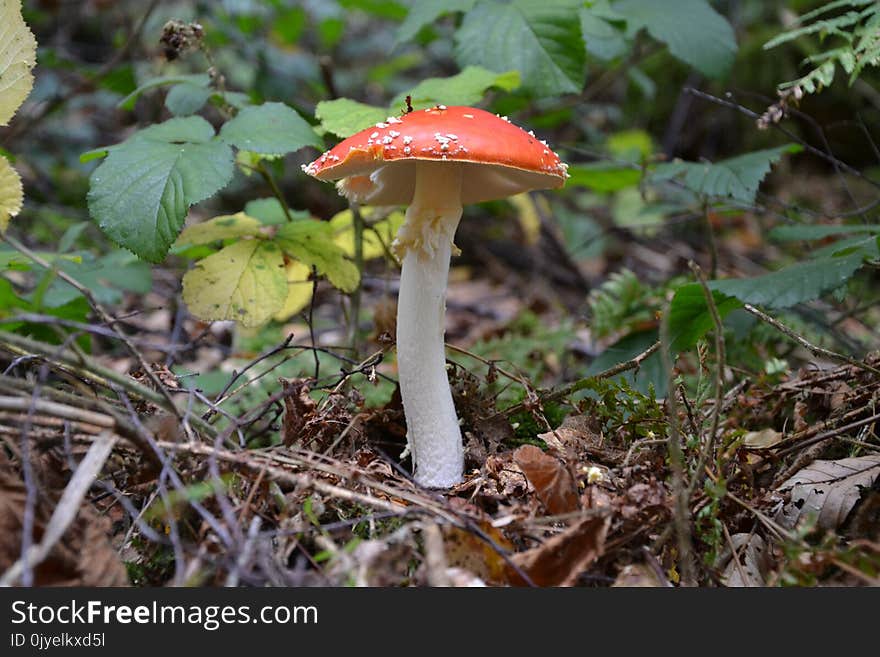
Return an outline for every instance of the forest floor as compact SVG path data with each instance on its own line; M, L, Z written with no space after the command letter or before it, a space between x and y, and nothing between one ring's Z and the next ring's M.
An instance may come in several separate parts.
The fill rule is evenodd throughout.
M452 269L447 318L450 376L466 442L466 480L447 492L423 490L411 480L409 459L400 460L406 433L393 360L395 270L372 262L365 275L361 306L370 311L352 351L344 303L337 292L319 287L313 306L295 322L247 333L226 323L204 324L190 318L177 300L177 274L155 269L153 293L128 296L118 308L96 306L95 323L79 326L58 346L5 332L0 342L5 364L0 390L0 570L3 583L106 585L438 585L724 586L880 584L880 353L853 360L769 321L765 340L789 345L786 360L763 370L741 364L735 348L720 354L711 339L690 357L664 364L653 343L599 370L589 364L616 336L596 337L584 300L611 272L627 269L643 281L662 281L687 271L690 259L708 264L702 245L668 229L650 237L626 234L623 246L578 265L559 257L552 227L544 223L538 237L526 240L517 228ZM746 214L723 227L715 266L727 275L750 274L749 265L769 258L755 220ZM876 325L854 316L837 319L832 332L877 341ZM652 358L651 386L638 382ZM516 254L526 253L530 263L525 269ZM641 320L657 328L656 314ZM752 345L758 355L776 351ZM24 552L38 565L25 566Z

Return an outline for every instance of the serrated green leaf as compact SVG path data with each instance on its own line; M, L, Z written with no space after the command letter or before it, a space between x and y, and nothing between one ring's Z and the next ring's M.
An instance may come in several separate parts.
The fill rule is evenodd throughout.
M118 108L129 110L133 108L136 101L144 92L162 86L184 83L190 84L201 87L209 87L211 83L211 78L206 74L184 74L180 75L162 76L153 78L144 83L116 104Z
M713 321L706 303L706 299L701 285L697 283L682 285L677 289L669 308L669 334L671 350L673 353L685 351L695 345L700 338L713 329ZM742 306L743 302L735 298L713 290L712 295L720 317L722 320L733 310Z
M504 73L497 73L478 66L468 66L459 74L444 78L428 78L409 91L398 95L391 103L391 108L403 106L407 95L411 96L412 104L415 109L425 108L438 104L471 106L480 102L488 89L494 87L508 92L520 86L520 77L518 71L508 71Z
M220 133L220 139L241 149L263 154L282 155L298 150L306 146L312 146L318 149L323 149L322 141L307 122L292 108L282 103L272 102L261 105L245 107L237 115L222 126Z
M124 143L108 148L109 156L91 175L88 202L91 215L109 238L146 260L157 262L162 260L182 228L189 206L210 197L230 181L233 171L232 151L225 143L213 139L214 131L210 124L199 116L176 118L140 131Z
M177 240L177 244L201 245L221 240L246 237L255 237L260 235L260 221L242 212L231 215L225 215L216 217L206 221L186 227L181 233Z
M710 288L727 295L736 297L744 302L775 308L784 308L817 298L822 294L840 287L862 266L868 253L862 249L844 256L816 259L798 263L764 275L751 278L718 280L709 282Z
M721 15L705 0L619 0L611 5L613 10L627 19L629 29L645 28L652 37L666 44L673 55L710 78L717 78L725 75L730 69L736 56L737 46L733 29L726 19Z
M715 163L704 163L686 162L678 160L657 166L652 173L650 178L653 183L677 178L688 189L698 195L713 198L730 198L745 203L754 203L759 186L774 164L778 162L784 154L801 151L801 147L790 144L781 147L753 152Z
M191 83L185 82L173 86L169 91L165 99L165 107L175 116L186 116L191 115L199 111L212 96L214 92L210 87L196 85Z
M539 97L580 92L584 84L586 53L579 22L571 19L583 3L573 0L518 0L504 4L490 0L479 3L467 13L456 35L456 58L463 65L477 65L493 71L519 70L524 87Z
M793 225L778 226L772 229L769 234L770 239L778 241L808 241L824 239L831 236L863 233L880 234L880 225L857 224L849 225L819 225L797 224Z
M454 12L469 11L474 5L477 0L416 0L411 3L405 19L398 28L395 34L395 44L399 44L414 38L422 28L431 23L441 16Z
M315 115L324 130L341 138L345 138L376 123L384 121L388 114L388 110L378 107L369 105L345 98L340 98L328 101L322 101L317 104L315 111Z
M784 308L815 299L842 286L862 267L866 259L880 256L880 244L874 244L872 240L866 240L860 248L844 256L818 258L789 266L774 272L753 278L714 280L708 282L722 319L732 310L746 303L774 308ZM670 335L673 351L681 351L687 349L712 328L712 323L702 290L698 284L690 284L681 287L677 290L670 307Z
M278 245L272 242L251 239L234 242L220 251L199 261L183 278L183 298L192 313L203 320L235 320L247 327L258 326L270 320L282 307L287 297L288 288L283 255Z
M279 227L276 239L283 250L307 265L316 267L318 273L324 275L336 287L345 292L352 292L358 285L360 278L357 267L345 257L345 252L334 241L333 230L329 223L315 220L304 220L285 224Z
M28 96L33 86L32 69L36 62L36 40L22 17L20 0L3 0L0 4L0 126L5 126Z

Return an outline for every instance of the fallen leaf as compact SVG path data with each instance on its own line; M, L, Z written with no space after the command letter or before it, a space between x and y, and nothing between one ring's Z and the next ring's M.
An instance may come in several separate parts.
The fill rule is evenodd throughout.
M443 526L442 531L446 560L449 567L462 569L483 581L500 584L506 581L507 564L499 550L512 551L513 546L498 529L494 527L487 521L480 521L477 525L481 533L492 540L494 546L479 536L477 532L469 531L450 525Z
M719 566L725 566L721 578L726 587L762 587L766 585L766 574L770 569L770 551L764 539L756 533L740 533L731 536L731 541L736 551L736 559L729 548L722 554L719 560Z
M662 580L659 575L651 568L646 564L631 564L622 568L611 587L619 588L624 587L629 588L640 587L651 588L668 587L672 585L664 578Z
M543 545L512 556L512 561L527 574L533 583L538 586L570 586L575 584L581 573L603 553L606 534L610 525L611 515L588 517L559 534L547 540ZM508 567L508 576L511 584L521 586L527 584L513 568Z
M880 454L836 460L817 460L781 484L777 490L781 492L790 492L790 502L785 505L777 517L777 522L788 528L792 528L803 519L815 514L819 529L832 530L841 526L865 490L872 486L880 473Z
M111 521L106 516L100 515L89 503L82 503L71 524L42 561L33 570L34 586L127 586L129 582L125 567L110 541ZM26 494L26 488L20 474L11 465L0 450L0 574L6 573L21 556L21 544ZM60 496L60 491L52 490L43 483L39 489L33 516L33 536L35 541L43 540Z
M753 431L746 433L743 437L742 444L749 449L755 450L768 449L783 441L783 437L782 433L770 428L759 431Z
M513 457L535 489L536 494L550 515L558 515L573 512L580 508L578 492L575 482L568 468L556 458L545 453L535 445L523 445L515 451Z
M305 379L287 379L281 378L279 381L285 394L284 399L285 413L282 428L282 441L284 445L302 444L303 440L302 431L308 419L314 415L317 404L309 395L310 390Z

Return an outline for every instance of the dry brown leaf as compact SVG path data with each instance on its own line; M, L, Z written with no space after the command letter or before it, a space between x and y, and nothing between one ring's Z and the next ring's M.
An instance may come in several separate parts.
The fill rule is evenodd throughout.
M743 437L742 444L749 449L756 450L768 449L780 443L783 439L782 433L770 428L759 431L753 431L746 433Z
M301 443L303 438L302 431L308 419L314 414L317 404L309 395L310 390L306 383L307 379L287 379L281 378L279 381L285 394L284 401L285 411L282 429L282 440L284 445L288 446Z
M668 587L672 585L665 578L661 579L657 572L646 564L631 564L624 567L617 576L611 587L623 587L627 588L640 587L651 588Z
M736 551L736 559L728 548L719 558L719 566L725 566L721 578L727 587L762 587L766 585L766 574L770 569L771 565L769 548L762 537L753 533L741 533L731 536L731 541Z
M514 547L499 530L486 521L480 521L478 525L482 533L494 542L495 547L473 532L450 525L443 525L442 530L446 559L448 566L465 570L483 581L500 584L506 581L506 571L507 565L499 550L512 551Z
M539 448L533 445L523 445L516 450L513 456L514 460L524 473L529 481L535 487L536 494L550 515L558 515L573 512L580 508L577 486L568 468L556 458L545 453Z
M880 453L865 456L835 460L818 460L801 470L778 487L781 492L790 492L790 502L785 505L777 517L777 522L788 528L793 527L802 519L815 514L819 529L832 530L841 526L865 490L872 486L880 473Z
M611 519L610 515L589 517L579 522L562 533L551 538L539 547L513 555L512 560L538 586L570 586L575 584L580 574L603 553L605 540ZM508 576L511 584L520 586L527 584L514 569L508 567Z

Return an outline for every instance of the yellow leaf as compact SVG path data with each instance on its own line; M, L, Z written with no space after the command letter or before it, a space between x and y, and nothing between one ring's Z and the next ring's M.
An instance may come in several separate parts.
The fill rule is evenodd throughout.
M0 233L4 232L8 226L11 217L16 216L21 209L23 200L23 190L21 180L18 174L5 158L0 155Z
M404 223L404 214L400 211L394 211L387 218L372 224L363 231L363 259L367 260L382 257L393 241L399 228ZM335 243L352 259L355 255L355 238L353 224L353 214L351 210L344 210L333 217L329 222L333 230ZM361 207L361 215L368 222L376 212L375 208L369 207Z
M36 62L36 40L22 18L20 0L0 0L0 126L6 125L29 94L33 86L33 77L31 70Z
M183 277L183 298L192 313L202 320L235 320L247 327L258 326L268 321L279 311L285 302L288 287L282 252L275 243L259 240L250 239L236 242L201 260Z
M241 212L236 214L219 216L203 222L186 227L177 238L177 244L201 245L226 239L259 236L261 223L256 219Z
M538 210L535 204L535 199L527 193L523 193L511 197L508 199L517 211L517 217L527 245L535 245L539 239L541 226L540 217Z
M311 272L311 268L303 263L291 260L286 264L286 275L288 286L286 299L283 308L275 314L274 319L281 321L285 321L306 307L312 299L313 283L309 279Z

